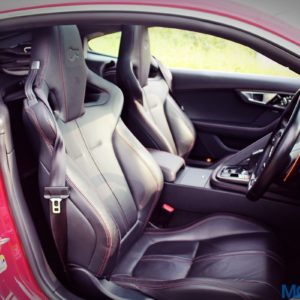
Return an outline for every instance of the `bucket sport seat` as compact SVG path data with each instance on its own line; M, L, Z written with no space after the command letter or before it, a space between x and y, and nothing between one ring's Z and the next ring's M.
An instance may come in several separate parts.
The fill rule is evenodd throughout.
M161 171L149 153L127 128L120 118L123 104L123 96L120 89L88 70L85 63L80 36L76 26L57 26L33 31L32 54L32 70L27 81L27 98L24 102L24 118L30 134L37 145L39 164L39 182L41 198L49 225L59 218L61 227L52 227L54 239L59 235L65 242L59 241L63 262L73 287L87 299L99 299L105 294L112 298L123 297L138 299L149 297L160 299L258 300L279 299L278 285L282 282L283 266L275 236L266 228L246 218L227 214L218 214L206 217L191 225L176 229L148 228L148 221L161 193L163 182ZM57 198L59 188L63 197ZM65 236L61 233L66 225ZM34 90L29 88L34 81Z
M192 123L175 101L170 93L172 86L172 73L158 61L152 58L150 51L149 36L147 26L130 25L128 26L123 26L118 59L117 66L117 81L123 92L124 92L125 100L126 123L134 134L146 147L161 150L187 158L193 148L195 141L195 130ZM150 79L150 66L152 65L151 71L152 75Z

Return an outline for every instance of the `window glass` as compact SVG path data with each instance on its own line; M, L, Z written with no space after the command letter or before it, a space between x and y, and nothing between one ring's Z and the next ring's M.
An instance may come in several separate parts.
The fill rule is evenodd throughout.
M244 73L294 77L298 77L299 75L285 67L269 59L250 48L234 42L214 36L195 32L170 28L164 28L154 27L149 29L150 33L150 37L151 51L153 55L163 62L166 66L176 68L184 68L200 70L209 70Z
M120 32L116 32L116 33L109 34L97 37L90 40L89 39L88 45L91 50L98 53L109 56L116 57L118 56L118 54L120 43L121 34Z

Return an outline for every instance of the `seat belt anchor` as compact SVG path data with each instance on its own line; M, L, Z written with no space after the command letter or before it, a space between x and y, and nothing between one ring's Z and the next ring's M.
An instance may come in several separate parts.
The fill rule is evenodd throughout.
M61 212L61 204L62 200L67 199L69 196L69 188L67 187L45 187L44 190L44 198L51 201L51 210L53 214L60 214Z

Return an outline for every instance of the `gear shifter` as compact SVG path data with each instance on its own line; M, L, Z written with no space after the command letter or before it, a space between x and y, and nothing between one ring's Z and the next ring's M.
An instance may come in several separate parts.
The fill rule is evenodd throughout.
M255 167L258 161L261 154L263 153L264 149L259 149L251 154L251 156L242 162L238 165L232 166L227 166L222 168L219 172L217 176L219 179L225 181L229 182L233 182L243 184L248 184L248 182L250 178L251 173Z
M263 152L264 150L265 149L260 149L255 151L254 151L248 159L248 163L244 166L244 170L245 169L248 171L252 171L255 167L259 159L259 158Z

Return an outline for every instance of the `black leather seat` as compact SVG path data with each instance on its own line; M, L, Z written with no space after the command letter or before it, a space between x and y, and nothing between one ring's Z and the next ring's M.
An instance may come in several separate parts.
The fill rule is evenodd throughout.
M187 158L193 148L195 141L195 132L193 124L177 104L170 94L170 90L172 82L172 73L165 67L160 68L156 61L151 57L149 41L148 30L145 26L131 26L123 26L119 53L117 65L117 81L119 85L124 93L125 99L126 124L135 135L146 147L165 151ZM152 76L149 75L151 62L152 64ZM161 69L164 70L162 75Z
M192 225L185 228L172 230L147 230L124 257L114 271L112 280L122 285L138 289L158 299L211 299L215 300L234 299L274 299L281 298L278 289L282 281L281 275L284 265L277 253L276 241L269 231L251 221L227 214L207 217Z
M156 229L146 228L149 218L159 198L163 183L161 171L147 151L125 126L120 118L123 104L123 95L117 87L89 71L85 64L79 32L75 26L60 26L36 31L33 35L32 52L32 60L42 63L35 81L35 93L39 98L48 100L55 115L55 120L46 108L40 116L35 109L25 105L24 109L25 117L31 135L38 144L39 166L39 183L46 216L51 214L48 203L43 197L43 188L49 185L50 177L50 168L57 134L61 131L66 149L66 180L70 190L70 197L66 200L67 230L67 248L65 262L72 283L87 299L96 298L100 300L104 282L111 286L137 291L157 299L249 299L280 299L278 288L282 280L283 266L275 237L269 230L254 222L244 218L226 214L220 214L204 218L189 226L177 229Z

